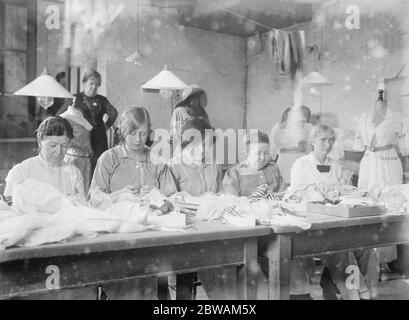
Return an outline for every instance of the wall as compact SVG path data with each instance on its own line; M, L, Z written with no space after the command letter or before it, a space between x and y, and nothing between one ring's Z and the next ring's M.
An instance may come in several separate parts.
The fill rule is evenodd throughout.
M41 73L44 67L47 67L50 74L54 76L59 72L65 71L65 54L63 46L64 32L64 3L56 0L37 0L37 43L37 74ZM49 6L54 6L59 9L60 17L59 29L49 29L46 25L47 18L48 18L52 15L46 11Z
M207 109L212 125L218 128L241 128L243 121L244 89L245 71L244 38L226 35L193 28L186 28L177 24L173 19L173 11L164 9L158 10L144 8L141 15L145 19L140 22L140 33L136 34L137 23L133 20L117 20L105 36L106 41L109 45L102 46L98 56L98 67L105 75L106 80L105 88L107 96L113 104L121 111L130 106L145 106L150 112L154 127L159 128L169 128L171 112L171 100L166 100L157 94L142 92L140 88L143 83L149 80L163 69L164 65L168 63L169 69L173 72L187 84L196 84L205 89L208 95L208 105ZM135 51L137 46L142 53L141 67L124 60Z
M64 50L62 49L63 29L63 20L60 23L61 28L57 30L47 30L45 23L47 17L46 8L51 5L56 6L60 9L61 19L64 18L64 4L60 1L51 1L37 0L37 41L36 45L37 49L36 74L39 75L42 71L44 67L48 67L50 74L55 75L59 72L64 70ZM0 183L4 180L10 168L14 165L36 154L37 148L34 137L31 139L19 139L15 142L3 143L0 144ZM39 122L42 116L41 112L41 108L37 105L35 123Z
M365 112L372 107L377 97L376 89L380 79L394 77L408 59L408 44L406 40L409 34L405 28L406 17L401 17L397 14L396 5L393 12L389 11L389 3L383 5L378 1L361 1L360 30L349 30L345 27L344 22L348 16L345 12L348 5L357 1L343 1L322 10L316 10L314 19L310 24L293 27L294 30L305 30L307 46L318 45L323 58L317 63L316 56L307 54L304 75L306 75L316 67L332 82L333 86L323 88L321 97L313 96L307 88L303 90L303 103L311 108L313 113L320 116L322 121L333 126L354 129L359 114ZM277 77L274 73L268 52L265 49L261 55L253 57L249 62L248 111L248 125L269 132L274 124L280 121L282 111L292 103L292 92L290 88L288 77ZM393 99L400 100L396 109L400 111L406 111L401 107L408 102L395 95ZM409 69L403 71L402 75L409 73Z

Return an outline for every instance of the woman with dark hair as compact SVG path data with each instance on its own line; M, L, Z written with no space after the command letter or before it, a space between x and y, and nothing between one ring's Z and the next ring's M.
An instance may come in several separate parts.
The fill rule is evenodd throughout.
M202 119L193 119L184 123L181 129L181 152L179 152L169 161L169 168L174 178L178 191L185 191L194 196L198 196L206 192L212 192L216 193L222 191L222 174L221 167L212 156L214 138L213 129L207 121Z
M273 162L271 161L270 148L270 144L268 135L258 130L256 132L248 134L245 139L246 149L246 160L232 167L227 171L223 181L223 187L225 192L239 196L250 197L254 195L260 188L264 186L268 187L269 192L275 193L283 191L284 185L278 166Z
M152 130L149 112L144 108L133 107L123 113L119 121L120 145L105 151L98 160L94 173L90 189L90 193L91 201L93 198L93 191L97 189L108 194L132 193L133 194L146 193L154 188L158 188L167 195L176 192L174 182L165 165L151 156L150 147L146 144L150 141L150 137Z
M28 179L33 179L45 183L50 184L66 196L78 196L85 199L83 179L81 173L78 168L64 162L64 158L67 151L73 138L73 129L66 119L59 117L49 117L42 122L37 130L37 141L39 148L39 155L28 159L14 166L10 171L6 179L6 188L4 194L7 196L12 196L13 186L22 183Z
M211 151L213 147L214 139L213 129L207 121L203 119L193 119L187 121L182 125L181 130L180 152L177 152L173 158L169 161L169 168L175 182L178 191L184 191L194 196L199 196L207 192L217 193L222 191L222 175L221 166L216 163ZM185 300L191 300L194 278L194 273L182 274L177 276L177 280L179 289L176 293L176 299ZM198 275L203 285L209 294L213 293L214 284L218 285L223 281L222 277L226 274L223 269L219 269L216 274L214 271L202 271Z
M107 129L113 125L118 115L117 111L111 104L106 97L105 97L96 93L101 84L101 75L95 70L89 70L84 75L82 80L83 86L83 91L75 95L77 107L81 110L86 120L92 125L91 136L91 143L93 154L91 159L92 171L93 172L97 161L101 154L108 149ZM66 110L68 106L72 104L71 100L62 111L62 112Z
M185 122L189 120L196 119L200 119L204 120L209 123L209 118L207 113L205 109L207 105L207 96L205 91L196 85L192 85L183 91L181 100L180 100L175 104L171 119L171 140L174 146L178 146L178 142L180 144L182 127Z

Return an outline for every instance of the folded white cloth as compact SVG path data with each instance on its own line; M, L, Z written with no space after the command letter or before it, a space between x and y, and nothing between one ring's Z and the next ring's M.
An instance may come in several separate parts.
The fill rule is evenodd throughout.
M68 120L70 120L83 126L86 130L90 131L92 130L92 126L84 117L81 111L72 106L69 106L67 110L64 113L60 114L60 116Z

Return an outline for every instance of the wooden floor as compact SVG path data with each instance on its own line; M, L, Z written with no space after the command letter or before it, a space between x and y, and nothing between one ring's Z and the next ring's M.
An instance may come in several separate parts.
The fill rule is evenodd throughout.
M378 284L377 291L378 297L374 300L409 300L409 278L404 278L395 273L386 272L382 274L382 280ZM313 289L312 296L314 300L323 300L322 291L319 284L320 274L322 271L321 267L317 267L315 275L312 280L312 287ZM257 296L259 300L263 300L267 299L267 285L265 277L260 273L259 278L258 287L258 291ZM200 285L197 290L197 300L208 300L208 296Z

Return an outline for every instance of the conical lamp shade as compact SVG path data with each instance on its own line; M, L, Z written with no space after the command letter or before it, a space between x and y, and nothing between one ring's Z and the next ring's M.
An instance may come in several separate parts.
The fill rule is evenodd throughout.
M24 87L14 93L15 95L28 96L44 97L67 98L73 98L73 95L68 91L51 76L47 74L42 74Z
M303 86L329 86L333 84L327 80L322 74L316 71L309 73L303 80Z
M174 74L165 67L163 70L153 78L141 86L144 91L157 92L161 90L183 90L189 86L185 83Z
M139 51L138 48L134 53L125 59L125 61L132 63L136 65L140 66L142 65L141 61L142 55Z

